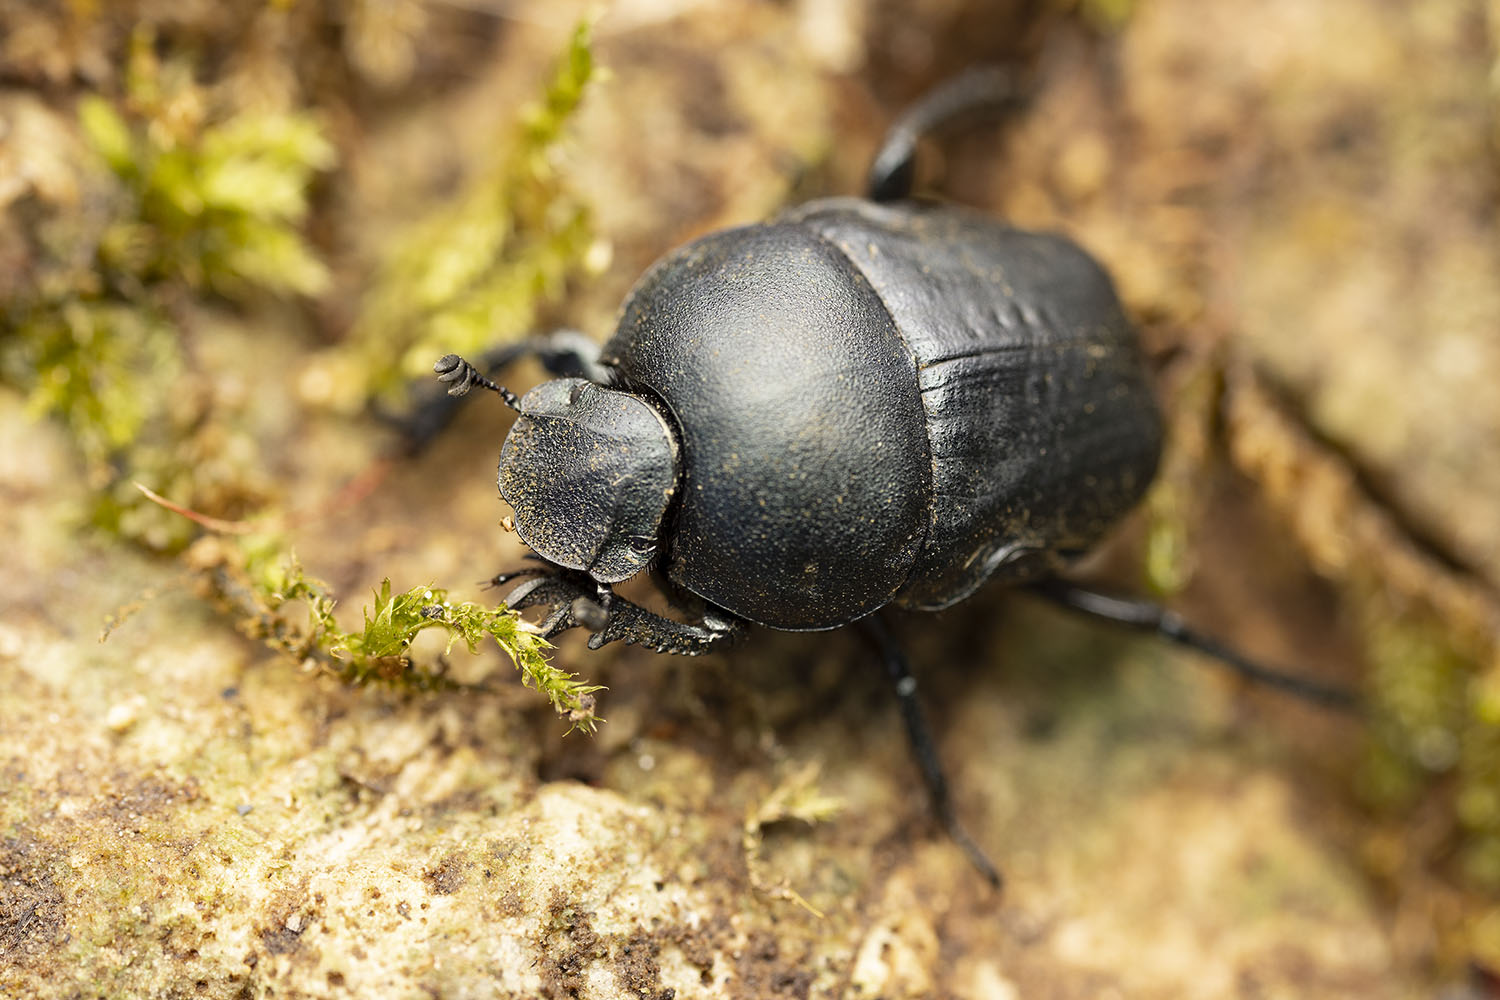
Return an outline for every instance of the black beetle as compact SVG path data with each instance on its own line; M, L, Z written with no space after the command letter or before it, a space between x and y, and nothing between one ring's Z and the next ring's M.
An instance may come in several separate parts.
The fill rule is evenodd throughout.
M965 599L988 579L1029 584L1069 606L1205 649L1248 676L1331 703L1345 696L1256 666L1188 630L1161 608L1084 591L1054 577L1138 501L1153 477L1161 446L1161 425L1144 360L1106 272L1064 236L1021 231L969 210L909 200L916 139L964 111L1014 101L1006 75L973 71L938 89L896 123L873 162L868 199L834 198L806 203L769 222L712 233L665 256L640 279L623 307L616 333L597 354L579 334L553 334L490 360L498 365L529 349L565 378L544 382L519 399L452 354L435 366L455 396L478 384L499 392L520 415L501 449L498 489L515 511L515 530L548 567L497 576L495 583L532 575L506 598L511 607L551 606L546 635L585 624L592 648L619 639L671 653L700 654L738 633L746 621L784 630L822 630L859 622L881 650L938 815L992 881L999 875L956 822L905 659L873 613L887 605L935 611ZM611 586L650 567L672 595L702 602L697 622L668 620L614 595Z

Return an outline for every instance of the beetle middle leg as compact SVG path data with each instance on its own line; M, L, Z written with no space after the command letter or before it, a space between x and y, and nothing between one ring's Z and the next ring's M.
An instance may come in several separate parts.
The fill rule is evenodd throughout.
M972 864L997 888L1004 882L1000 872L960 823L953 806L948 784L933 737L917 694L917 684L904 654L879 614L862 618L856 625L879 652L887 676L897 697L913 756L927 788L933 811L950 836L969 858Z

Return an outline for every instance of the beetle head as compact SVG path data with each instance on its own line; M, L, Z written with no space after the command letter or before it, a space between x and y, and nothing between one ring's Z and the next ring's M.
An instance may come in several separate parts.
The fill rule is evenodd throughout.
M662 523L678 479L678 448L671 426L655 406L636 394L604 388L581 378L551 380L532 389L520 400L519 415L502 448L498 478L501 497L514 508L516 529L522 540L546 560L568 568L585 571L602 584L621 581L644 569L658 551Z

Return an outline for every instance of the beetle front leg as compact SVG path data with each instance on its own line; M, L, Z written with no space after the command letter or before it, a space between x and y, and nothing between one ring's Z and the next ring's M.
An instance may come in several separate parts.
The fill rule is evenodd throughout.
M738 619L721 612L710 610L697 625L675 621L656 614L611 592L602 593L582 574L556 572L531 578L513 590L505 600L506 605L518 610L545 605L553 609L542 625L542 634L549 639L576 626L590 629L589 648L596 649L615 641L640 645L660 653L695 656L707 653L735 640L744 633L745 625Z
M683 623L659 615L615 595L608 609L608 620L603 628L592 633L587 645L593 650L615 641L641 645L660 653L694 656L705 654L733 641L744 633L746 625L740 620L721 612L709 611L698 624Z
M525 568L516 572L498 574L491 582L496 585L524 576L530 578L512 590L503 601L510 609L519 611L534 607L547 607L552 609L540 627L541 635L549 640L564 631L577 627L601 628L606 622L606 611L595 599L587 577L553 568L541 569Z
M913 756L927 787L933 812L956 844L962 849L982 875L998 889L1003 883L1002 875L984 852L961 825L954 810L948 785L933 737L917 694L917 682L911 673L906 657L884 623L878 615L869 615L856 624L879 652L888 678L897 697Z
M535 358L550 374L560 377L580 377L601 383L608 381L609 372L599 361L600 345L580 331L562 329L495 348L484 354L470 367L477 376L492 376L507 366L527 357ZM464 401L462 392L455 394L450 391L432 394L418 401L410 412L398 415L380 412L376 415L401 431L407 454L416 454L452 422Z
M1025 96L1012 74L1000 68L980 66L969 70L940 85L903 113L890 127L870 167L867 182L867 195L872 201L885 202L910 197L915 177L914 162L918 141L955 120L977 112L997 112L1007 110L1019 104Z

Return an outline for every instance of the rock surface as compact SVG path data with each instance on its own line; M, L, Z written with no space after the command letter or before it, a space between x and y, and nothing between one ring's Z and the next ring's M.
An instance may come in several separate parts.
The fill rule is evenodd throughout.
M432 694L351 689L267 653L194 599L180 569L78 528L91 489L63 432L27 419L18 393L0 388L0 768L0 997L128 996L733 998L1418 997L1457 980L1470 958L1500 964L1500 908L1427 859L1429 815L1374 818L1355 796L1365 728L1227 681L1193 657L1066 617L1023 596L988 593L946 615L901 620L966 824L1009 878L996 894L930 822L894 706L853 637L759 633L733 652L693 662L562 642L555 661L603 685L599 735L571 734L495 655L454 666L489 689ZM567 171L592 198L614 262L556 318L603 335L629 283L661 251L709 228L761 218L790 199L853 189L892 110L956 64L1035 56L1040 94L1005 136L954 140L932 176L946 190L1030 225L1065 228L1107 261L1156 352L1220 352L1271 375L1318 434L1352 457L1379 495L1489 600L1500 577L1500 519L1488 515L1500 483L1500 399L1484 381L1500 364L1493 69L1498 15L1471 4L1373 5L1355 0L1085 2L1068 18L928 0L901 11L859 0L724 4L630 0L600 21L597 58L612 71L579 116ZM347 617L382 578L458 586L516 562L492 481L505 415L477 404L431 450L391 469L378 490L298 530L297 553L342 596ZM1268 660L1357 684L1358 624L1339 618L1336 573L1318 577L1255 485L1209 459L1186 474L1199 494L1196 569L1184 612ZM203 347L265 412L255 418L289 509L319 509L387 443L379 428L299 407L293 372L314 347L284 331L280 312L234 316L200 303ZM492 56L472 63L438 109L384 122L338 192L341 232L356 244L381 238L384 205L426 149L459 156L488 131L463 128L531 95L570 23L551 4L510 4ZM844 805L826 821L749 823L769 799L804 783ZM1101 562L1118 587L1137 586L1142 518ZM103 618L147 591L161 592L100 645Z

